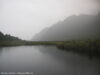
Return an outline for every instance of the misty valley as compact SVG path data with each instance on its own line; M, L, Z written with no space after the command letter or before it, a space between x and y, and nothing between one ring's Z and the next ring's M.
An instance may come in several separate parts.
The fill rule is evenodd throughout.
M100 73L100 39L90 39L78 40L60 41L30 41L22 40L16 37L9 35L4 35L1 31L0 36L0 71L1 75L6 74L13 74L18 75L19 73L23 75L27 75L24 73L28 73L28 75L99 75Z
M76 16L74 15L69 17L63 21L53 25L53 26L46 28L40 32L35 35L31 40L25 40L18 37L13 36L10 34L4 34L1 30L0 33L0 75L4 75L6 73L14 73L17 75L18 72L22 72L23 73L27 72L32 73L27 75L100 75L100 13L96 14L98 15L82 15ZM21 75L25 75L27 74L23 74Z

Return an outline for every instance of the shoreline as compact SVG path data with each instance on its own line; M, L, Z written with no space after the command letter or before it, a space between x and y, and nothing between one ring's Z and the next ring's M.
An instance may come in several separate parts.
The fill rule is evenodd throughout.
M51 46L56 46L58 49L72 52L82 54L93 56L100 57L100 40L78 40L64 41L26 41L20 40L22 41L0 41L0 47L4 47L19 46L33 46L31 45L36 46L40 45Z

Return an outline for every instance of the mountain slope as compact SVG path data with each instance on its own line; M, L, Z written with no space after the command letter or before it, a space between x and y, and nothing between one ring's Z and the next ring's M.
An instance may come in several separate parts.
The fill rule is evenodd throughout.
M62 22L60 22L50 27L43 30L39 33L34 36L32 40L35 41L61 41L70 40L81 39L96 38L100 38L100 34L99 36L100 30L100 12L99 14L94 16L95 15L85 15L75 16L71 16Z

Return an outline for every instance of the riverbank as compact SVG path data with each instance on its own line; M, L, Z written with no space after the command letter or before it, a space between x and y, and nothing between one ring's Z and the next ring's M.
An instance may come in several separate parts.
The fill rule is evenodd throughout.
M57 47L59 49L67 51L70 51L82 54L87 54L88 55L100 57L100 39L92 40L94 39L90 40L77 40L63 41L29 41L21 40L17 41L19 40L15 41L0 41L0 45L1 47L4 46L18 46L25 45L23 46L32 45L45 45L52 46L52 45Z
M4 46L15 46L28 45L55 45L56 46L59 42L46 41L31 41L19 40L20 41L17 40L15 41L0 41L0 45L1 47Z
M59 47L57 48L66 49L70 49L81 50L85 50L83 51L88 50L99 50L100 52L100 39L96 40L77 40L63 41L28 41L22 40L8 41L0 41L0 46L10 46L23 45L53 45Z
M71 51L76 53L83 54L87 55L91 57L93 56L96 57L100 57L100 40L99 39L97 40L75 40L71 41L63 42L58 45L57 44L57 48L68 51Z

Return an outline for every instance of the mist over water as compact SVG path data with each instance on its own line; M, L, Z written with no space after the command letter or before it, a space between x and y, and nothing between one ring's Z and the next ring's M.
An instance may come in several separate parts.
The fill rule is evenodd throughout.
M100 0L0 0L0 75L1 75L1 72L13 72L15 73L20 72L24 73L25 72L33 73L33 75L100 75L100 61L99 57L100 51ZM31 41L26 41L26 40L30 40ZM72 41L67 41L70 40ZM39 42L34 42L37 41Z

